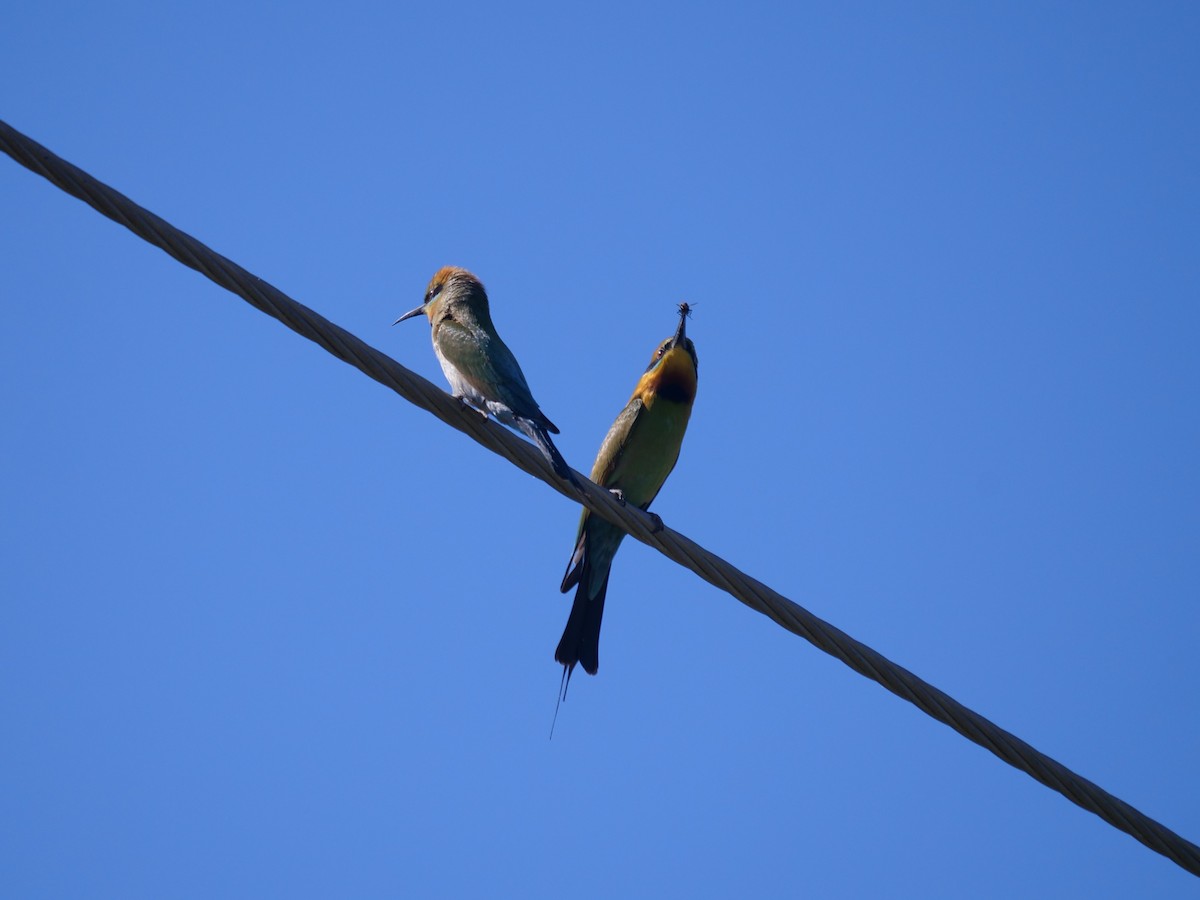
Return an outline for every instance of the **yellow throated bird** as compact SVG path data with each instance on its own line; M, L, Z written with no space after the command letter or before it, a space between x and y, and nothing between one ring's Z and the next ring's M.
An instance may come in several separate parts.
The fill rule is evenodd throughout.
M646 511L676 464L697 389L697 358L694 344L684 333L691 307L684 302L680 305L678 330L658 347L626 406L614 422L600 448L591 473L591 480L623 497L624 501ZM577 585L575 600L554 658L564 666L564 690L577 663L589 674L597 673L599 635L612 560L626 533L585 509L581 517L576 544L561 585L563 594Z

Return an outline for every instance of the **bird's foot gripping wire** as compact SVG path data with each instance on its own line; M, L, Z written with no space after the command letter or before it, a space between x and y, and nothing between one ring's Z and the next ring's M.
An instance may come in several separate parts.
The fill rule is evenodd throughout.
M664 529L665 526L661 518L655 513L645 509L641 510L651 519L651 533L656 534ZM626 506L626 499L623 491L618 488L610 488L609 492L621 506Z
M464 407L470 410L480 413L484 419L489 419L489 412L485 409L479 409L476 405L472 403L463 394L450 394L456 400Z

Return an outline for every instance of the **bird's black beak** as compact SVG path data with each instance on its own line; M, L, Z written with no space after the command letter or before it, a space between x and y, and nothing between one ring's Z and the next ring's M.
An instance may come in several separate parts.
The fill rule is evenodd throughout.
M691 311L688 303L681 303L679 307L680 321L677 329L672 339L672 346L676 346L682 344L686 338L686 322Z
M424 313L425 309L425 305L423 304L404 314L396 320L393 324L394 325L413 317Z

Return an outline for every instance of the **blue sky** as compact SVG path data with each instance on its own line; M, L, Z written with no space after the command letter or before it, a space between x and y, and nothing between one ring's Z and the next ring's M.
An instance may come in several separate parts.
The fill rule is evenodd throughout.
M5 13L0 118L441 385L421 320L390 328L441 264L471 267L490 289L494 315L575 468L585 470L682 299L693 303L701 387L680 463L654 507L666 522L1192 840L1200 840L1200 473L1200 126L1200 12L1193 4L857 5L348 6L119 4L14 7ZM570 604L557 590L579 515L572 504L15 164L0 158L4 410L0 660L0 879L16 897L402 896L1194 897L1194 878L645 547L629 540L614 565L597 678L578 674L548 742L560 671L551 658Z

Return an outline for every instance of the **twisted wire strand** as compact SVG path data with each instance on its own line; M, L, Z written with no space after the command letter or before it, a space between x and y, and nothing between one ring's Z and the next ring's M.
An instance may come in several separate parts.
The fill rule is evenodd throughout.
M537 448L476 412L420 376L181 231L0 121L0 148L20 163L264 312L486 447L694 573L928 714L1011 765L1191 872L1200 877L1200 848L926 682L670 528L656 530L657 520L639 510L623 505L606 490L577 475L579 487L575 490L556 477Z

